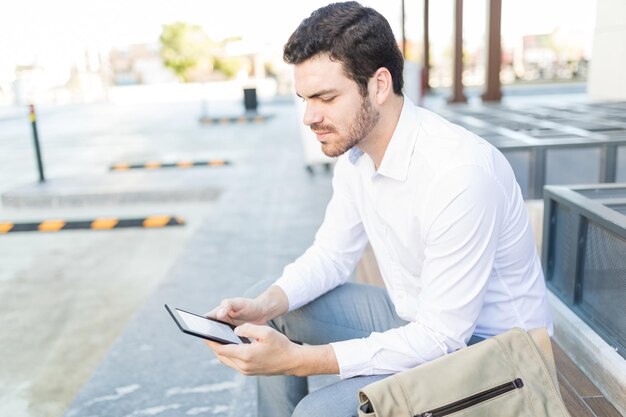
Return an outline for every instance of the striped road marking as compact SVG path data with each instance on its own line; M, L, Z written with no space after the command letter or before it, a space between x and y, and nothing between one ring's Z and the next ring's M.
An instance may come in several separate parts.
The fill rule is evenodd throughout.
M206 161L183 161L168 163L153 161L141 164L118 163L111 166L110 171L124 171L132 169L146 169L153 170L163 168L187 168L207 166L220 166L231 165L230 161L222 160L210 160Z
M202 124L211 125L223 125L240 124L238 125L247 124L261 124L271 118L271 115L246 115L231 117L210 117L206 116L199 119Z
M71 221L57 219L45 220L38 222L21 223L11 222L0 222L0 234L35 231L44 232L55 232L63 230L92 229L90 230L109 230L119 228L160 228L170 226L180 226L185 225L185 221L182 217L162 215L156 215L147 217L128 219L123 219L111 217L104 217L91 220Z

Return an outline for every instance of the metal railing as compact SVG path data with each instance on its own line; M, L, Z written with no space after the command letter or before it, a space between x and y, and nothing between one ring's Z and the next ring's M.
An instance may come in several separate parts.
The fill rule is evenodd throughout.
M544 190L544 215L542 261L548 287L567 305L622 356L626 359L626 184L597 184L585 186L546 186Z
M591 178L588 182L613 183L618 179L618 168L626 169L626 165L618 162L620 148L626 149L626 102L577 104L570 106L519 106L495 105L469 106L450 106L441 111L442 115L482 137L494 145L511 161L511 154L524 153L527 159L526 173L517 168L516 176L522 187L525 198L538 199L542 197L543 187L550 182L548 176L548 159L552 153L576 150L596 150L598 170L596 178ZM591 153L586 153L582 159L588 159ZM579 167L570 166L565 168L575 170ZM515 171L517 166L512 162Z

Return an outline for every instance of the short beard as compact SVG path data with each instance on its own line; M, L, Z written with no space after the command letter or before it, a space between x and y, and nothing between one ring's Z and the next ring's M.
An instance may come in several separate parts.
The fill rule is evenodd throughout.
M329 157L337 157L343 154L363 140L374 128L380 119L380 113L372 108L371 103L368 97L363 97L361 109L356 116L353 122L348 129L347 135L343 136L339 136L335 143L328 143L322 144L322 152Z

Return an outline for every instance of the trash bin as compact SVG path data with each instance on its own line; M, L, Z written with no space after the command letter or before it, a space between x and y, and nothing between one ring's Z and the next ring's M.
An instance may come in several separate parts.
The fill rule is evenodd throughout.
M257 101L256 88L244 88L244 106L246 112L252 112L256 113L258 105Z

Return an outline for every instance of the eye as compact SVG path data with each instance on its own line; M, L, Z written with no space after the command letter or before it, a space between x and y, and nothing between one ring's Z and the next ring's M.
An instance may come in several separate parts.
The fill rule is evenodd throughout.
M335 96L330 96L332 97L328 97L320 98L320 100L324 103L331 103L337 97Z

